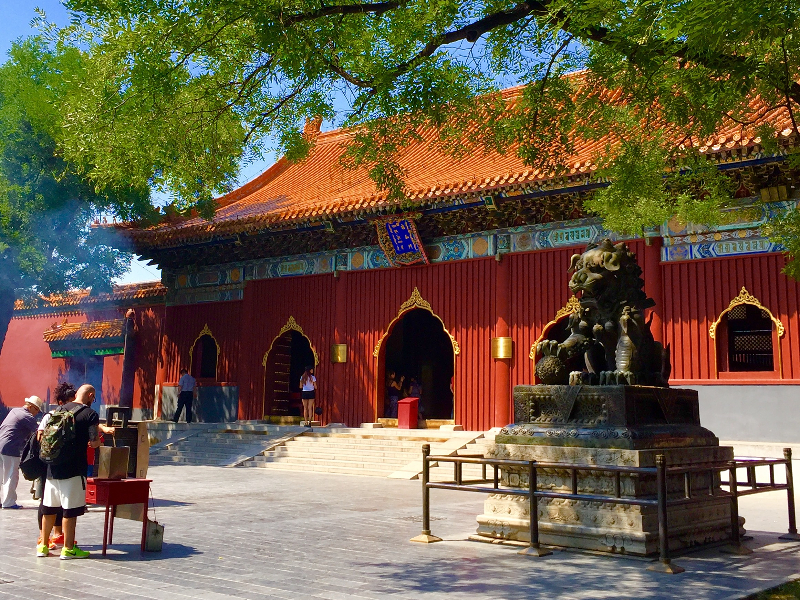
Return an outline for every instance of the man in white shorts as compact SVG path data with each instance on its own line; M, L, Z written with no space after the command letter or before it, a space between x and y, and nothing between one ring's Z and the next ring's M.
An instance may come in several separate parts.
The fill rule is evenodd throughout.
M88 467L87 456L87 445L97 448L100 444L98 429L100 416L90 407L95 398L95 388L88 384L80 387L77 392L75 401L64 404L61 410L70 410L74 413L75 438L61 450L58 463L49 465L43 493L43 515L41 540L49 540L59 508L63 509L63 522L64 544L60 558L63 560L89 557L89 552L81 550L74 542L76 519L85 513L85 505L86 475ZM44 543L37 546L37 556L44 557L49 555L48 545Z

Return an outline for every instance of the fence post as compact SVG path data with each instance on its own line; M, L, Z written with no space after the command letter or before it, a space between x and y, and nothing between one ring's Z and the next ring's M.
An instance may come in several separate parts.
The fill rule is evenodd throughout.
M431 543L442 541L441 538L431 535L430 526L430 488L428 487L430 472L430 444L422 444L422 514L423 528L421 534L411 539L410 542Z
M552 554L552 552L541 548L539 542L538 517L538 500L536 495L537 487L537 474L535 461L529 461L528 477L529 485L529 531L530 541L528 547L517 553L528 556L540 557Z
M720 548L722 552L730 554L747 555L753 552L741 543L739 527L738 502L738 484L735 461L729 461L729 469L730 505L731 539L731 543L727 546Z
M657 497L659 544L659 558L657 562L647 568L648 570L672 574L677 574L685 571L685 569L671 562L669 555L669 537L667 511L667 496L666 463L665 457L662 453L655 456L656 466L656 475Z
M783 452L786 463L786 473L788 504L788 512L789 528L788 533L779 537L779 539L785 540L800 541L800 536L798 533L796 523L796 513L794 491L792 465L792 453L791 448L784 448Z

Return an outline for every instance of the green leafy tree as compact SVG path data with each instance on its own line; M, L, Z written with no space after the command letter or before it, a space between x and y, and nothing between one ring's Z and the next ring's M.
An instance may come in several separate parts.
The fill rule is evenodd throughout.
M76 12L74 24L61 32L62 39L90 49L89 73L68 103L64 149L71 160L86 161L88 174L101 185L150 181L174 193L179 209L197 206L206 217L213 211L213 196L232 187L240 164L271 149L301 159L313 142L302 135L303 121L319 116L356 130L348 155L349 164L366 166L374 180L402 205L404 174L394 157L422 126L439 131L437 143L453 153L491 149L518 153L531 167L558 175L577 141L608 140L597 175L611 179L612 186L594 195L588 207L619 231L636 233L673 215L687 221L718 222L731 202L729 184L696 150L720 125L734 123L746 129L769 111L782 107L791 116L791 142L799 135L794 114L800 101L800 0L738 0L391 0L374 2L302 0L68 0L67 5ZM774 231L793 253L800 250L800 238L778 222ZM510 104L494 91L517 82L526 86ZM775 131L762 131L764 143L777 140ZM674 176L663 177L667 164Z
M110 279L125 273L130 262L130 255L111 246L108 228L92 227L92 223L103 214L146 214L150 190L130 187L114 193L101 191L60 155L58 142L62 120L60 110L63 99L82 72L82 54L76 49L51 50L42 40L31 39L13 46L9 60L0 67L0 350L4 340L16 300L39 294L59 293L78 287L90 287L94 293L110 290Z

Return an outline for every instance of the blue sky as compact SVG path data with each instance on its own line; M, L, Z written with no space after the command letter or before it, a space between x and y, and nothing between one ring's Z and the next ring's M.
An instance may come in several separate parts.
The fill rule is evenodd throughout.
M49 21L63 26L69 22L69 13L58 0L0 0L0 55L5 62L7 55L13 40L37 33L31 26L31 21L37 16L34 8L38 7L44 10ZM132 263L130 272L118 280L118 283L130 283L160 279L160 270L153 266L147 266L145 262L136 260ZM240 181L245 182L255 177L268 167L267 163L250 164L240 175Z

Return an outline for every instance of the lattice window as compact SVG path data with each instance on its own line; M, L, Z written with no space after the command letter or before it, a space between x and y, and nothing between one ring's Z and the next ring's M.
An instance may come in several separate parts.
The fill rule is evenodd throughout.
M773 335L773 323L766 311L756 306L748 304L742 304L732 308L727 314L728 360L728 367L730 371L774 371Z

